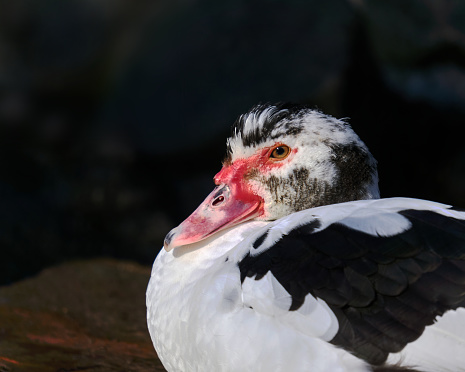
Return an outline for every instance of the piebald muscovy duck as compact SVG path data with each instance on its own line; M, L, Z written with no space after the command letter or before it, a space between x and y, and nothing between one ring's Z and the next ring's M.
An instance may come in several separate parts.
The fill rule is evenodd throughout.
M217 187L189 217L167 235L162 249L154 263L147 293L147 315L149 332L158 355L167 371L311 371L315 372L356 371L392 371L416 369L420 371L465 371L465 212L440 203L408 198L379 199L376 159L347 123L301 105L281 104L263 104L254 107L234 123L231 137L227 141L227 155L221 170L214 178Z

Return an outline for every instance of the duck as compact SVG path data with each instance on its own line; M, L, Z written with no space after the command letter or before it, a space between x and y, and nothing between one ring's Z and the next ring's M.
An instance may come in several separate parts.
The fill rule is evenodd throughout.
M337 119L307 105L288 103L263 103L254 106L234 122L221 169L214 177L215 188L189 217L167 234L162 248L154 261L146 295L148 331L158 356L167 371L245 371L382 372L393 371L450 372L465 371L465 211L447 204L405 197L380 198L376 160L345 118Z

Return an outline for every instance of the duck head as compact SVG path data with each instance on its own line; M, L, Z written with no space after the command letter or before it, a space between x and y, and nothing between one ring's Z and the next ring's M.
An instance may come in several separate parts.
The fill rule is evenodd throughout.
M197 242L225 229L249 220L275 220L295 212L314 207L355 200L379 198L378 179L376 162L366 146L344 120L339 120L303 105L287 104L259 104L238 118L233 125L231 137L227 141L227 150L222 169L214 177L216 187L190 216L177 227L170 231L165 238L164 247L168 251L175 247Z

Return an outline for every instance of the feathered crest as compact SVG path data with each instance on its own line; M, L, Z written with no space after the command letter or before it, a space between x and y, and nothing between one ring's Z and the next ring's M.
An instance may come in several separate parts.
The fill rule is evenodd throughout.
M301 104L283 103L272 104L268 103L262 103L253 107L246 113L241 115L234 123L231 130L231 136L227 142L227 151L226 158L230 158L232 150L231 143L236 141L240 141L244 147L256 146L269 140L278 138L284 135L297 135L302 132L304 126L299 119L305 116L308 112L312 110L310 107Z

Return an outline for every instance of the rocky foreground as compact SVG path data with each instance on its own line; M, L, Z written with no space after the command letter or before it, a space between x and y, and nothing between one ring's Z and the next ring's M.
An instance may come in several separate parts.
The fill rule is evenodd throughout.
M165 371L153 348L146 326L145 305L145 290L150 274L150 269L133 263L106 259L99 259L87 261L75 261L45 270L36 277L24 280L10 286L0 287L0 372L57 371L61 372L82 371Z

